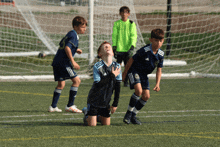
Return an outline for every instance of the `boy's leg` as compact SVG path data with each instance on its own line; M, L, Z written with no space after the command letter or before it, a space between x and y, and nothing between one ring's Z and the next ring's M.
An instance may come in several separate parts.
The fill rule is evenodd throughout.
M97 124L97 116L91 116L89 115L87 119L88 125L89 126L96 126Z
M86 119L88 126L96 126L97 125L97 121L98 109L100 109L89 104L87 104L87 115L86 113L87 117L86 115L87 118ZM85 125L85 122L84 123Z
M60 109L58 109L57 104L63 88L64 88L65 84L65 81L58 81L58 84L55 90L54 91L52 103L48 110L50 112L62 112L62 110Z
M82 111L77 108L76 107L74 104L74 102L78 89L79 86L81 81L80 80L78 76L75 76L77 77L71 79L73 83L70 89L69 96L69 100L67 105L65 109L66 111L76 113L82 113Z
M110 106L106 107L108 108L100 108L99 111L100 116L99 119L101 120L101 124L104 125L110 125L110 108L109 110Z
M127 53L125 53L123 57L124 65L125 67L127 63L130 58L129 54ZM124 87L129 87L128 78L128 76L126 76L124 83Z
M150 91L148 89L144 89L142 93L142 97L138 100L132 112L131 122L134 124L138 124L141 125L141 122L138 120L137 120L136 116L139 111L144 107L147 102L147 101L150 97Z
M110 117L105 117L99 116L101 117L101 121L102 125L110 125Z
M142 88L140 83L138 83L134 85L135 93L133 93L130 99L129 106L128 104L128 109L125 116L123 121L128 124L131 122L132 113L134 109L136 104L139 99L142 92Z

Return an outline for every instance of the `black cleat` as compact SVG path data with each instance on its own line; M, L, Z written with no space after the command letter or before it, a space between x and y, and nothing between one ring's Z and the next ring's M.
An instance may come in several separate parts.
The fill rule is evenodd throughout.
M131 116L132 114L127 112L125 116L124 117L123 122L127 124L130 124L131 120Z
M137 117L132 117L130 120L132 124L142 125L140 124L142 124L140 120L137 119Z
M129 87L129 84L128 83L124 83L124 87Z

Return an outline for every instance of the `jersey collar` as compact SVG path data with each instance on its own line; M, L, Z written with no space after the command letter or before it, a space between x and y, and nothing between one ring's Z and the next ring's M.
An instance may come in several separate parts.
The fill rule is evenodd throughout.
M101 60L105 65L107 67L111 67L113 63L113 62L108 66L107 65L104 60Z
M121 19L120 19L122 22L127 23L129 22L129 20L128 18L126 22L125 22Z
M160 50L159 48L156 54L153 53L152 48L152 44L150 44L150 49L152 54L156 56L158 56L158 51Z
M72 31L76 34L77 38L78 41L79 39L79 37L76 31L73 29Z

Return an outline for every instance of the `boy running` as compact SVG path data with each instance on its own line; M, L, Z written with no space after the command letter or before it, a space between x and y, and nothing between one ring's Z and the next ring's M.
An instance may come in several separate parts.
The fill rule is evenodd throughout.
M151 38L149 38L151 44L149 44L139 49L133 57L129 59L128 63L127 63L122 76L124 81L127 74L130 82L130 88L135 90L130 99L130 100L126 114L123 120L126 124L130 124L131 123L141 125L141 121L137 120L136 115L142 108L147 102L147 101L150 97L150 90L149 83L147 75L153 72L154 69L157 68L156 77L156 84L153 90L157 92L160 91L160 83L162 71L164 55L164 53L160 48L162 45L164 41L164 31L160 29L154 29L151 33Z

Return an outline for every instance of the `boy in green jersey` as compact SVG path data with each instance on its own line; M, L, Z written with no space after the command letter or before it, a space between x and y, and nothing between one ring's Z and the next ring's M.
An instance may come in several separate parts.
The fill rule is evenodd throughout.
M127 18L130 16L130 9L126 6L124 6L120 8L119 13L121 17L121 19L115 22L114 22L112 38L112 44L114 53L114 57L118 60L116 61L121 64L122 62L123 61L124 61L124 65L126 65L131 56L132 58L134 47L136 47L137 37L137 35L136 24L132 21ZM128 83L128 78L126 78L124 82L124 86L129 86Z

